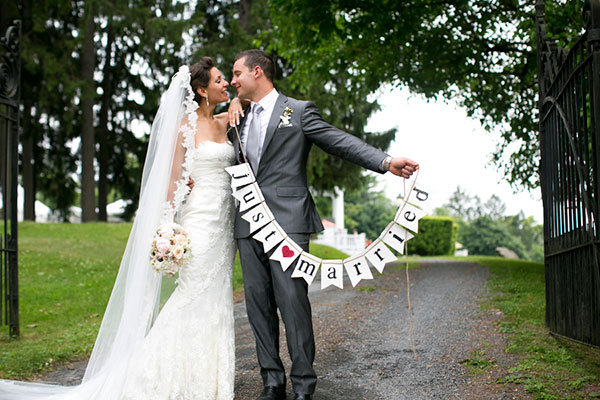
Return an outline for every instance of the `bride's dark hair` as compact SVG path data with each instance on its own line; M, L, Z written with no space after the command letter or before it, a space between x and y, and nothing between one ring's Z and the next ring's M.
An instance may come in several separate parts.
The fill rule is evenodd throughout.
M215 66L213 60L209 57L202 57L199 62L194 64L189 67L190 73L190 84L192 88L195 95L194 100L200 105L203 98L197 92L197 88L207 88L209 84L211 75L210 70Z

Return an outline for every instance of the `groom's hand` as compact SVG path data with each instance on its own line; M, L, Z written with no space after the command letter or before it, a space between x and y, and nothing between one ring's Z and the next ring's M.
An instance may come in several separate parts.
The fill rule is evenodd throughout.
M389 171L395 175L402 177L407 179L411 177L414 172L419 169L419 164L407 158L395 157L391 159L390 164Z

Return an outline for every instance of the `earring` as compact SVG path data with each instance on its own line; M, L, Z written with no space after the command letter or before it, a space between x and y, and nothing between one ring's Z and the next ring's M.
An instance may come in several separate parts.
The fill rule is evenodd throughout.
M206 98L207 107L209 107L210 106L208 98L208 95Z

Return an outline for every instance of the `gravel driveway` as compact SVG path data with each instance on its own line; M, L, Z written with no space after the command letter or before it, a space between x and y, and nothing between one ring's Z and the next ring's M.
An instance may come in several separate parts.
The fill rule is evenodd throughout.
M346 289L329 288L320 291L320 282L316 281L310 287L317 351L315 366L319 379L314 398L318 400L335 399L497 399L530 398L518 388L490 383L489 377L469 375L460 362L468 358L471 350L479 348L484 341L497 345L492 357L499 357L498 365L509 361L503 359L502 337L480 309L478 301L486 295L487 269L473 263L452 262L431 260L422 262L420 268L410 270L413 323L416 357L410 346L405 272L402 266L388 266L384 274L351 288L349 281L345 282ZM254 346L254 339L245 314L245 307L242 301L235 306L236 328L236 399L255 399L262 389ZM45 377L44 381L75 385L82 377L85 361L59 369ZM290 366L284 340L281 352L287 372ZM294 395L288 387L288 399Z

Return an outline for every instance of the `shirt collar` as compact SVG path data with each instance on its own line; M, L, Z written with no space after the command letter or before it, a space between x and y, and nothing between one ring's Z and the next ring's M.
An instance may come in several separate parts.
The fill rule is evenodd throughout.
M275 88L273 88L273 90L266 95L259 101L258 102L264 110L271 110L274 106L276 102L279 95L279 94ZM254 106L257 103L253 103L253 108Z

